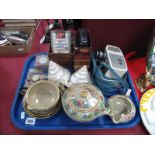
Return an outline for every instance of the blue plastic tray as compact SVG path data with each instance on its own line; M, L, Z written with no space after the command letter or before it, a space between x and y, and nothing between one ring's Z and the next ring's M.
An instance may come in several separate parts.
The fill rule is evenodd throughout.
M30 117L26 114L24 119L21 119L21 113L25 111L24 110L22 104L23 97L20 94L19 96L20 87L21 89L24 85L26 77L30 67L32 67L34 64L35 56L37 55L32 55L27 61L24 67L19 85L17 89L16 93L12 106L11 113L11 117L12 121L16 127L21 129L28 130L79 130L98 129L106 129L125 128L130 128L138 124L140 120L139 110L139 102L135 92L133 84L131 79L129 73L127 73L128 80L131 90L132 88L131 96L130 96L136 107L137 113L136 111L136 115L133 120L127 123L118 124L114 124L108 116L103 116L89 123L82 124L74 121L69 118L64 112L62 108L57 114L52 117L45 119L36 119L35 124L33 125L29 125L25 124L26 118Z

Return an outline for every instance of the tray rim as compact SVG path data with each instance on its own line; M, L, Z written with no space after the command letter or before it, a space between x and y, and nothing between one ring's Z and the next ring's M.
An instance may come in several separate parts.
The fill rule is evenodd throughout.
M108 127L112 125L104 125L104 128L103 125L92 125L92 124L88 126L80 126L76 125L70 126L61 126L56 125L51 127L52 126L27 126L23 125L20 121L18 121L14 114L14 111L20 88L24 77L25 71L30 60L37 55L44 54L48 54L48 52L42 52L40 53L34 54L29 57L28 58L25 63L22 71L19 83L17 87L16 91L11 108L11 120L15 126L16 127L20 129L29 131L38 130L72 130L104 130L106 129L110 130L115 129L121 129L132 128L139 124L140 120L139 102L134 86L133 82L129 73L128 71L127 73L128 79L130 83L132 90L133 93L135 97L136 103L136 109L138 113L138 115L135 119L134 121L130 122L130 126L126 128L127 124L115 125L114 123L115 127L114 128L110 128ZM138 110L137 108L138 106Z

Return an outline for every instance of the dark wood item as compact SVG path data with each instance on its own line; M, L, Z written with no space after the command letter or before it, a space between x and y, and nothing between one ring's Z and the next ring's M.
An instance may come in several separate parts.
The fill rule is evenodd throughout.
M49 58L49 60L52 60L60 65L64 66L73 65L74 65L74 52L75 51L71 50L73 52L69 53L53 53L51 47L52 46L50 46L48 54ZM73 50L73 47L72 48Z

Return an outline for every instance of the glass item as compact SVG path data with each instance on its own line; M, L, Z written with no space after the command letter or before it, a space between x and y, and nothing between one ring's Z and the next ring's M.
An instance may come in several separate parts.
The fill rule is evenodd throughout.
M48 70L44 68L37 68L33 67L29 69L25 83L24 87L25 86L27 88L32 85L36 82L42 80L47 80L48 79L48 75L47 74Z
M71 53L71 32L69 31L51 31L51 42L52 52L55 53Z
M137 88L141 91L139 92L144 93L149 87L152 83L152 80L149 78L151 77L149 72L145 73L144 73L139 76L135 81Z
M37 55L35 59L35 64L33 65L37 68L48 68L49 63L49 59L47 55L42 55L44 54L40 55Z
M150 45L147 55L147 65L146 70L152 73L153 75L155 72L155 37L153 37L150 43Z
M151 85L155 86L155 28L153 31L152 37L149 44L147 52L146 65L146 72L145 74L141 74L137 80L136 79L137 88L140 89L140 90L142 93L149 89Z

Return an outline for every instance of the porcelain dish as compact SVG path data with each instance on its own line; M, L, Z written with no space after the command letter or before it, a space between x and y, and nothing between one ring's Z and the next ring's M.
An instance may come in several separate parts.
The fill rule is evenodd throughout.
M140 113L142 120L143 123L147 130L151 135L155 135L155 88L153 88L149 90L144 93L140 101Z
M99 117L104 117L104 115L108 115L112 120L115 124L128 122L134 118L136 111L136 109L132 101L126 96L122 95L118 95L112 96L108 101L106 106L105 98L102 93L98 88L93 85L89 84L77 84L67 88L62 97L62 105L65 112L70 118L78 122L89 122Z
M133 102L130 99L130 98L124 95L115 95L111 97L110 97L108 101L109 111L110 111L109 114L112 120L115 124L120 123L125 123L133 119L136 113L136 109Z
M54 81L48 81L42 80L38 82L37 82L28 88L28 89L24 97L23 102L23 106L25 110L25 112L29 115L33 117L40 118L45 118L50 116L54 114L59 110L61 106L60 99L60 92L58 87L55 83Z

